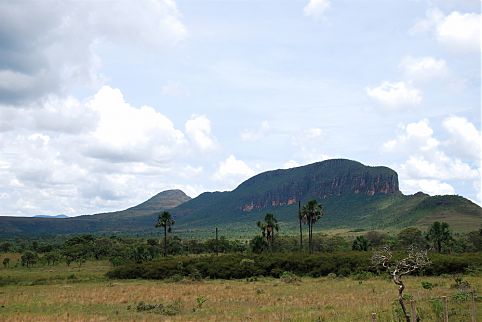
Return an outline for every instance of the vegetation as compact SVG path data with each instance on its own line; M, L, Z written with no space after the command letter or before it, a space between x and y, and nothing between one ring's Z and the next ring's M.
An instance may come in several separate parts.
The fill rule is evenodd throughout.
M451 302L451 319L463 321L474 287L481 287L482 257L480 250L480 230L464 234L454 234L448 242L444 243L440 253L429 248L434 242L427 232L411 228L396 233L358 230L342 235L312 234L308 251L300 250L300 241L297 235L285 235L274 214L266 214L264 220L257 225L262 232L249 242L245 240L230 240L222 236L218 239L194 240L167 235L173 217L160 213L157 226L164 228L164 239L105 236L82 235L65 238L37 239L13 239L0 241L0 258L5 265L0 271L0 292L7 296L0 298L1 314L8 320L94 320L157 320L165 315L171 320L277 320L290 319L303 321L322 320L354 321L367 319L372 312L378 312L379 319L385 321L407 320L405 300L413 296L417 300L418 312L427 320L436 320L442 311L441 295L448 295ZM393 249L386 257L391 278L401 289L396 305L381 266L372 265L372 252L387 244ZM431 265L422 268L418 259L423 258L410 253L404 259L404 252L410 240L416 242L430 257ZM401 278L416 266L419 277Z
M324 212L323 207L319 204L318 204L316 200L311 200L302 208L301 213L303 223L308 224L308 234L309 252L312 253L313 251L313 227L316 222L323 216Z
M282 278L259 278L248 280L209 280L193 281L189 278L176 281L128 280L106 280L103 274L111 268L107 261L88 261L79 268L61 263L54 266L14 267L0 270L1 281L9 278L11 282L0 285L0 313L4 321L85 321L89 320L118 321L156 321L167 319L171 321L209 321L213 320L230 321L337 321L341 322L358 321L369 321L372 312L376 312L379 321L399 321L398 303L394 303L393 284L384 277L354 275L349 277L323 277L319 278L299 277L291 273L281 273ZM470 321L470 290L464 293L460 291L454 278L450 275L429 277L407 276L404 281L407 289L417 303L417 310L422 317L422 321L435 321L444 308L440 296L447 296L449 303L449 321ZM464 275L458 285L470 284L471 289L482 289L482 280L479 275ZM170 315L142 309L156 306L165 308L172 305L176 310ZM477 298L477 320L482 320L482 299L479 294ZM432 284L432 289L422 288L422 281ZM9 257L15 262L18 255L9 253Z
M164 231L164 252L163 254L165 258L167 255L167 232L171 233L172 227L175 223L170 213L166 211L165 211L160 214L159 214L157 223L155 225L156 229L157 228L163 227Z
M381 267L388 272L393 281L398 287L398 299L406 322L415 321L414 317L409 315L407 311L403 294L405 289L405 285L402 279L403 276L424 268L430 265L430 261L428 258L426 250L418 250L413 246L408 249L408 256L398 261L393 261L393 255L388 246L374 253L372 259L372 263Z
M368 167L352 160L328 160L297 168L264 172L242 183L232 192L222 192L204 193L192 200L180 191L163 192L141 204L120 212L101 214L64 219L0 217L0 237L24 236L63 235L88 233L105 234L122 234L154 236L156 231L152 224L152 217L160 211L168 210L176 220L177 233L201 238L211 233L214 226L231 231L228 235L243 238L251 238L257 229L252 223L263 219L266 213L275 213L279 224L285 232L298 233L300 220L296 215L298 209L296 203L305 203L314 198L321 200L326 214L323 218L323 228L352 228L369 230L378 229L398 229L415 226L424 230L434 222L443 220L451 226L454 232L468 232L479 226L482 219L482 208L461 196L431 196L421 193L406 196L399 191L397 173L387 167ZM316 224L312 229L316 235Z
M257 222L257 226L261 229L262 235L266 240L268 244L272 247L273 246L275 233L279 231L279 227L278 222L275 216L271 213L267 213L265 216L264 221L259 221Z
M434 248L440 253L442 252L442 246L447 246L452 240L452 236L448 224L444 222L440 222L436 221L430 227L427 233L427 240L433 243Z
M364 272L378 273L376 267L371 264L371 254L364 252L339 252L335 253L317 254L308 255L296 253L280 253L256 255L238 254L229 254L221 256L207 256L195 257L189 256L175 257L138 264L134 263L117 267L108 273L109 278L124 279L144 278L149 279L169 279L176 275L189 277L194 271L203 278L218 279L243 279L255 276L269 276L278 278L282 273L286 271L302 276L319 277L334 273L338 276L347 276ZM433 275L463 273L475 268L482 267L482 254L475 254L434 256L432 265L419 274ZM400 257L399 252L393 257Z

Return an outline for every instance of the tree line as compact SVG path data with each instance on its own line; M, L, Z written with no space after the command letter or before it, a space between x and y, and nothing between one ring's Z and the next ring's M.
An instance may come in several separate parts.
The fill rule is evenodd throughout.
M413 245L420 249L431 249L439 253L458 253L482 251L482 228L465 234L454 234L446 222L434 222L426 232L414 227L405 228L395 235L377 231L357 232L355 237L321 234L313 234L313 228L325 214L323 207L315 200L310 200L304 205L298 204L299 237L280 234L280 226L274 213L267 213L256 225L261 233L250 240L230 240L223 236L218 238L216 227L216 237L204 240L182 239L172 234L175 221L170 213L165 211L158 214L154 226L160 230L163 239L151 238L136 238L132 237L81 235L62 240L54 239L49 241L16 239L0 242L0 252L6 253L13 252L22 253L20 262L13 264L10 258L4 257L3 266L20 265L28 267L38 264L53 265L63 261L68 265L74 263L80 266L88 259L107 259L114 265L120 265L129 262L141 263L153 260L162 256L213 253L254 253L293 252L306 251L310 254L320 252L368 251L387 245L394 250L403 250ZM303 234L306 226L307 236ZM307 237L307 245L303 244Z

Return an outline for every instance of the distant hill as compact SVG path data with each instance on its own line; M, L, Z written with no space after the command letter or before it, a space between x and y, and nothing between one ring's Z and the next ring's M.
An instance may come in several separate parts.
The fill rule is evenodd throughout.
M411 195L404 195L399 191L398 176L394 170L386 167L374 167L366 166L358 162L344 159L333 159L294 168L269 171L257 175L245 181L232 191L224 192L206 192L192 199L179 190L165 191L138 205L122 211L64 219L0 217L0 235L26 234L107 233L154 233L155 212L169 209L176 221L175 230L194 233L211 230L215 226L222 227L226 232L256 231L255 223L267 212L275 213L284 231L295 231L297 223L298 202L304 203L311 199L316 199L321 202L325 210L325 215L317 226L323 229L334 228L378 229L389 228L400 228L409 226L426 227L436 220L448 221L453 229L460 231L475 230L482 224L482 208L461 196L432 196L422 193Z
M81 216L76 218L83 220L117 220L122 218L126 219L140 217L164 210L168 210L176 207L187 201L191 200L191 197L187 196L183 191L177 189L175 190L167 190L159 193L142 203L124 210L120 211L91 215Z
M59 219L64 218L68 218L70 217L62 214L60 215L36 215L32 217L35 218L55 218Z

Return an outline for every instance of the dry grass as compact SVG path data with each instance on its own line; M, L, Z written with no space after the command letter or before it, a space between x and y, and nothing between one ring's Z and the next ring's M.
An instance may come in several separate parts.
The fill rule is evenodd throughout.
M78 276L91 276L93 268L97 267L98 280L92 281L86 280L74 283L67 281L56 281L48 285L8 285L0 288L0 320L5 321L155 321L163 320L170 321L368 321L372 312L378 312L380 321L392 321L393 301L396 296L396 288L390 281L379 278L375 278L361 282L348 278L339 279L321 278L317 279L305 278L298 284L287 284L275 279L262 279L255 282L214 280L210 281L170 283L166 282L137 280L127 281L110 281L101 279L100 273L109 267L105 265L96 266L93 262L78 271ZM416 299L423 299L444 295L452 295L455 291L449 287L454 281L449 277L407 277L407 291ZM180 300L182 310L177 316L166 316L143 312L136 312L135 307L139 301L168 304ZM454 321L470 321L468 306L470 302L465 302L457 305L459 312ZM0 276L5 276L9 271L24 275L28 279L29 274L35 276L41 268L26 271L18 269L0 270ZM419 304L425 313L425 321L432 321L431 308L429 301L423 301ZM482 277L466 277L472 286L480 291L482 284ZM426 290L421 287L422 280L438 285L432 290ZM201 309L193 311L200 295L207 299ZM480 301L478 307L479 320L482 317L482 309Z

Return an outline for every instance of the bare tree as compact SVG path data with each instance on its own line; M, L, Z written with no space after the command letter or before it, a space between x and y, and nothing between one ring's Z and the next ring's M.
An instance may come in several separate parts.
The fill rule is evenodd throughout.
M431 264L426 250L420 250L412 245L407 249L408 256L398 261L392 260L393 255L388 245L373 253L372 259L372 263L377 266L381 267L388 272L394 282L398 287L398 300L401 306L404 315L407 322L410 322L410 317L407 312L403 297L403 293L405 286L402 280L402 276L409 274L418 270Z

